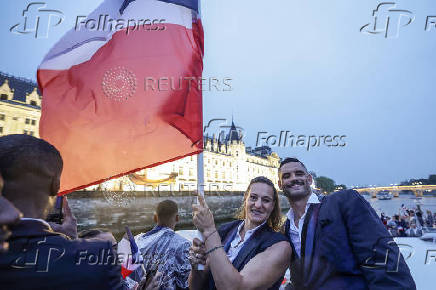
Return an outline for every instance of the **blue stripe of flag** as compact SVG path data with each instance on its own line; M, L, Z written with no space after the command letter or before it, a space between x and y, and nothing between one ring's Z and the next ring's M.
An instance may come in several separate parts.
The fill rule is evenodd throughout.
M187 8L191 9L197 12L198 13L199 8L198 1L200 0L156 0L159 1L165 2L167 3L171 3L177 5L183 6ZM130 3L137 0L124 0L123 4L122 5L119 10L120 14L123 14L124 10L127 8Z
M136 261L136 257L138 252L138 247L130 230L128 226L125 227L127 236L129 240L131 249L132 257L132 261L134 264L138 261Z
M186 7L195 11L198 13L199 8L198 1L200 0L157 0L163 2L170 3Z

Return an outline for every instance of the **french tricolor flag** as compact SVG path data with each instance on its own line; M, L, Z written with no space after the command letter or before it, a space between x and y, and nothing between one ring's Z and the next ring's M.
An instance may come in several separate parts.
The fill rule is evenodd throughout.
M203 148L202 121L202 96L201 87L195 84L201 79L203 67L203 32L199 10L199 0L106 0L86 18L77 18L76 24L49 52L38 69L37 78L43 97L40 125L40 136L52 144L61 152L64 162L60 194L64 194L123 175L201 152Z
M124 280L127 277L143 264L143 259L139 251L138 247L130 230L127 226L126 228L126 234L118 244L117 254L123 256L123 261L121 267L121 273Z

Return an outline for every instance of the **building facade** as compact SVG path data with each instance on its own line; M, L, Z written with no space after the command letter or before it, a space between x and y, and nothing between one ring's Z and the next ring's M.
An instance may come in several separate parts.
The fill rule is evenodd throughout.
M27 134L39 137L39 121L41 113L41 102L42 98L37 88L36 83L28 80L11 76L0 72L0 136L12 134Z
M241 133L236 128L234 122L226 135L219 134L222 138L204 136L204 141L205 146L204 155L204 188L205 192L237 192L246 190L251 179L258 176L265 176L271 179L277 187L278 179L278 169L280 161L279 156L266 146L258 148L252 149L244 144ZM168 163L167 163L116 179L108 181L100 185L88 188L92 190L119 191L169 191L173 192L184 191L194 191L197 187L197 156L190 156Z

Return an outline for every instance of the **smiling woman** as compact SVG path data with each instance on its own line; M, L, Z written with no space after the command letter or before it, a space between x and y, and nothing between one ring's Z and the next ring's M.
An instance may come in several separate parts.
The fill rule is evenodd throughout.
M194 238L190 253L190 260L193 267L190 277L190 289L279 289L284 274L289 265L291 254L291 248L287 238L277 231L280 226L280 206L277 191L271 181L265 177L255 177L250 183L244 195L244 203L239 215L241 219L222 225L217 232L212 214L203 197L199 196L200 205L193 205L194 223L204 236L204 242ZM204 272L196 270L198 264L206 265Z
M272 182L267 177L260 176L251 180L251 181L244 195L244 202L237 215L237 219L244 220L248 217L248 220L255 223L259 221L259 214L261 215L262 223L267 221L268 226L272 228L275 231L279 231L281 226L281 218L279 198L278 193ZM261 203L268 211L268 218L265 221L265 216L262 216L262 211L256 210L256 204L260 199ZM269 211L271 207L271 211Z

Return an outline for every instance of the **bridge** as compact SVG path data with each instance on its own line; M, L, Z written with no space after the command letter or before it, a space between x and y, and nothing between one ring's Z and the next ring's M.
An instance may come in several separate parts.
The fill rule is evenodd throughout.
M370 194L371 196L375 198L378 192L384 190L386 190L392 193L394 197L399 197L400 190L401 191L406 190L411 191L418 197L422 197L425 191L429 191L436 190L436 185L408 185L406 186L389 186L375 187L359 188L355 188L353 189L362 194L366 192Z

